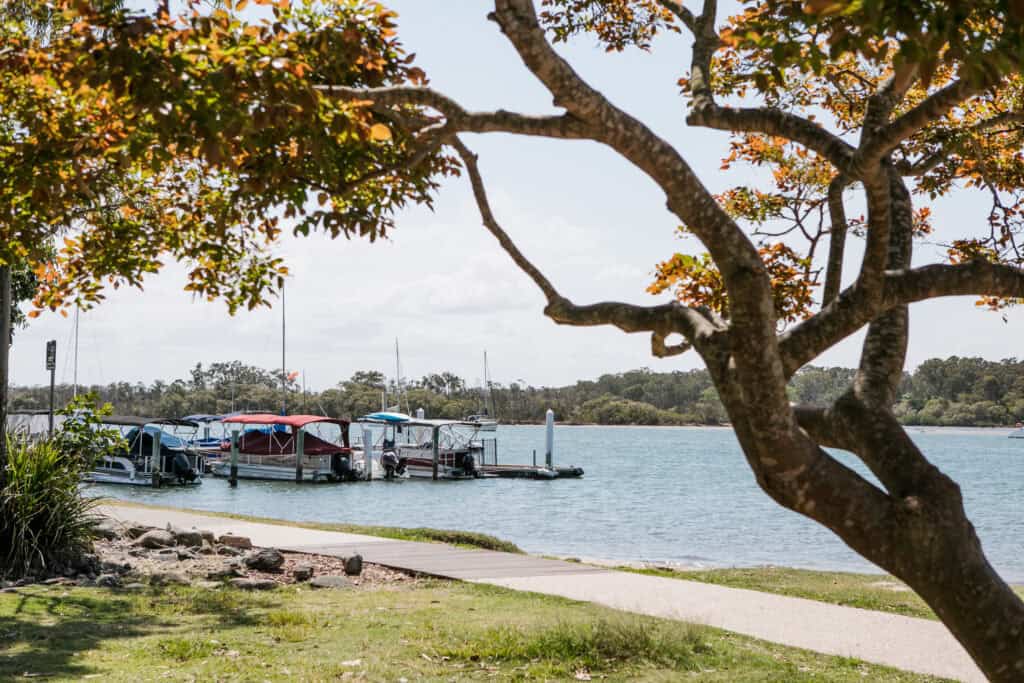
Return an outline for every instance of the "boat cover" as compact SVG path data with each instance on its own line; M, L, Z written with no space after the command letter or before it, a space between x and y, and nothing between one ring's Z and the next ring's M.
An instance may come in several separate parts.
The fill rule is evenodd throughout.
M249 455L295 455L295 433L266 433L259 431L247 431L240 436L239 443L239 453ZM348 448L319 438L311 434L307 433L304 438L304 455L329 455L337 453L348 453ZM343 437L347 443L347 431L342 430Z

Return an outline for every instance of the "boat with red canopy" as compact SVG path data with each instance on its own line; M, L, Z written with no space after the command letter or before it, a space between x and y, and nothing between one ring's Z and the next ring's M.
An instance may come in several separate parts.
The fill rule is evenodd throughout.
M214 476L230 477L233 464L236 469L236 479L247 479L326 482L355 480L359 474L353 462L348 433L349 421L320 416L306 415L241 414L224 417L222 421L232 438L221 447L232 454L211 465Z

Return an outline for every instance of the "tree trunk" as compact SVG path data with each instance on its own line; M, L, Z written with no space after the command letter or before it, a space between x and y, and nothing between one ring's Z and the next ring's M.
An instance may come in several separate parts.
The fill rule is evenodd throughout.
M0 488L2 488L5 478L7 459L7 413L9 374L9 359L11 335L11 310L12 306L11 273L10 267L3 264L0 268Z

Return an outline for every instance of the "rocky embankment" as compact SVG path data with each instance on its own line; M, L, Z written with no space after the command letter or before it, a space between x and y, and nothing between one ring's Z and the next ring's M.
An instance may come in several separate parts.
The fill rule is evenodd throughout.
M208 530L179 528L171 525L164 528L122 523L104 517L97 522L94 550L60 576L45 579L40 583L85 585L131 590L160 585L193 585L204 588L232 587L244 590L272 590L282 585L306 583L315 588L336 589L356 586L415 581L414 575L363 562L359 554L343 558L284 552L274 548L256 548L247 537L228 534L217 536ZM25 579L0 585L0 589L11 590L37 581Z

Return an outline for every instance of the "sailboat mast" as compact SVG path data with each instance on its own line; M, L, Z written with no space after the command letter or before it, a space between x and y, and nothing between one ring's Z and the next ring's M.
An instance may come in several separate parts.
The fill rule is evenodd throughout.
M287 414L287 383L286 360L286 332L285 295L284 286L282 283L281 294L281 309L282 313L281 326L281 347L282 391L282 415Z
M73 364L73 397L77 397L78 391L78 368L79 346L79 327L80 309L76 307L74 321L74 341Z

